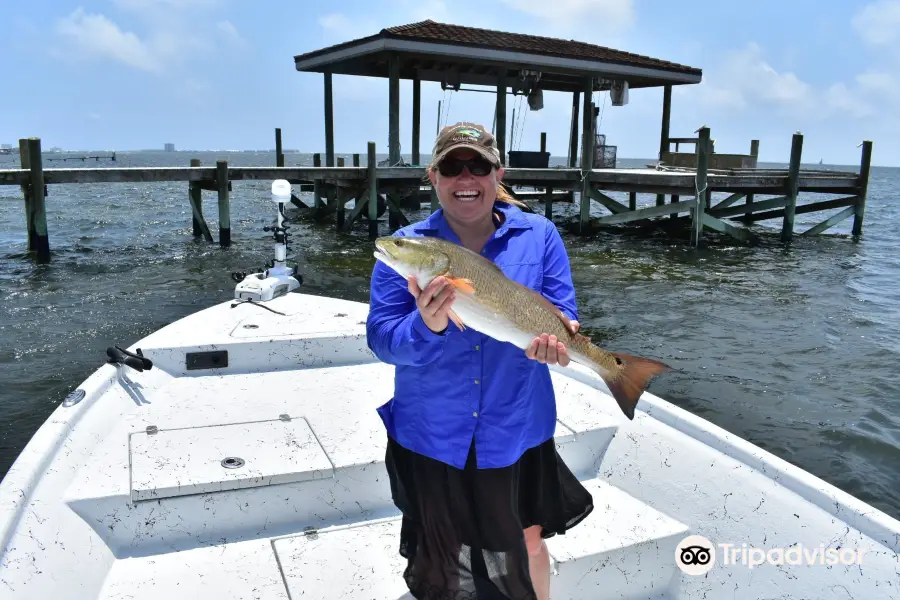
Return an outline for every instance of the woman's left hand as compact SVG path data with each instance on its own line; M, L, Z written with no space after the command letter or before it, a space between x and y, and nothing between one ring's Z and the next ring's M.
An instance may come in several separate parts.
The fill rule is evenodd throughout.
M564 367L568 365L570 361L565 344L559 341L555 335L549 335L545 333L538 337L534 338L525 353L528 358L536 360L541 363L546 364L558 364ZM573 334L578 331L578 321L571 321Z

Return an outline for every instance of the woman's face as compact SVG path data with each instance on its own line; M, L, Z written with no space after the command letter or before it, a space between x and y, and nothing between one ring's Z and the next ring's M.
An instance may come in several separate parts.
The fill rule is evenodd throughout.
M450 219L464 224L477 223L490 218L499 182L503 179L503 168L495 168L475 151L463 148L455 150L446 156L441 162L461 160L482 160L491 170L484 175L470 173L470 166L466 166L458 175L442 175L438 167L429 172L429 177L435 189L444 212Z

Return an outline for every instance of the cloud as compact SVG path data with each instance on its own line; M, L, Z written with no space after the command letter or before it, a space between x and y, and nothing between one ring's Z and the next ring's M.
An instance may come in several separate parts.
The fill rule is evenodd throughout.
M79 7L69 16L58 21L56 25L56 32L70 41L75 49L87 58L105 58L117 61L131 67L152 72L160 72L162 65L156 53L133 32L125 32L105 16L100 14L89 14Z
M889 45L900 40L900 0L879 0L866 6L853 17L852 24L854 28L864 41L873 46L880 46Z
M588 17L595 24L601 24L606 29L613 29L629 27L635 22L633 0L503 0L510 8L514 8L540 18L556 22L574 23Z
M104 14L92 14L79 7L68 16L56 21L55 30L64 47L54 47L51 52L66 59L109 60L146 72L162 75L172 72L181 64L201 56L212 54L220 44L242 46L247 44L231 21L223 20L213 23L196 22L187 12L194 9L207 9L218 4L220 0L112 0L118 8L136 13L137 21L144 29L141 33L126 30Z
M215 24L221 36L229 43L240 46L245 46L247 43L240 34L234 24L227 20L223 20Z
M763 104L781 108L802 110L810 107L813 102L813 88L792 72L779 72L763 58L763 51L757 43L750 43L743 49L727 53L722 64L713 68L705 78L705 82L696 87L694 91L700 96L700 101L708 105L733 109L742 109L752 105Z

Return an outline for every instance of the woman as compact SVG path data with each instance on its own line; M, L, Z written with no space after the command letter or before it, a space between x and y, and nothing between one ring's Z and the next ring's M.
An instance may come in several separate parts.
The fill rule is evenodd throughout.
M570 362L565 345L545 334L534 339L527 352L448 321L455 292L440 276L421 290L414 278L406 280L378 261L373 270L367 331L369 348L383 361L396 366L394 397L378 409L387 431L386 464L394 502L403 513L400 552L409 562L403 575L413 596L430 599L549 599L550 562L544 539L573 527L593 510L592 498L559 458L555 447L556 405L548 364ZM504 173L493 136L479 124L461 123L443 128L435 143L428 175L442 207L425 220L395 232L402 236L441 236L493 260L506 275L549 298L577 327L577 310L567 254L556 227L544 217L522 212L500 184Z

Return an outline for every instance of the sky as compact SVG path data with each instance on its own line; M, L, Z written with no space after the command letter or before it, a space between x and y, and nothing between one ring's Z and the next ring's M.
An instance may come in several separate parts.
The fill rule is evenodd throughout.
M758 0L754 2L625 0L345 0L340 2L203 0L46 0L27 2L1 0L0 55L6 84L0 98L0 143L16 144L19 137L40 136L44 148L112 150L160 149L169 141L180 150L274 149L274 128L281 127L285 148L324 153L323 75L295 71L294 55L376 33L383 28L425 20L577 40L673 61L704 70L702 84L674 87L670 136L691 137L699 126L709 126L718 152L748 153L751 139L760 139L760 161L787 162L793 132L804 133L804 162L858 165L862 139L874 140L873 164L900 166L900 0ZM367 141L376 141L378 151L387 153L388 80L334 75L335 152L365 154ZM659 146L662 89L632 89L627 106L611 107L605 93L594 94L601 111L600 130L623 158L656 158ZM491 124L494 112L493 94L442 91L439 83L422 82L422 150L430 150L438 120L437 101L443 100L442 124L465 120ZM555 156L567 156L572 94L547 91L542 111L517 111L515 149L539 150L540 132L547 132L548 148ZM411 82L401 81L400 133L404 155L411 149ZM521 97L508 97L508 117Z

